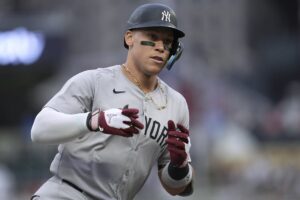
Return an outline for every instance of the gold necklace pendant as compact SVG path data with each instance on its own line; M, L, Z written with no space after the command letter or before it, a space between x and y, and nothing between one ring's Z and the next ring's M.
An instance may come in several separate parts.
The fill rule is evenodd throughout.
M158 82L157 87L158 85L159 89L164 97L165 99L165 104L163 105L158 105L150 95L147 95L149 98L151 100L158 110L162 110L166 108L168 103L168 100L167 95L163 88L162 88L161 84L159 80L157 80ZM142 87L140 83L133 75L130 71L125 64L122 64L122 66L125 70L125 71L131 79L135 84L136 85L140 88L141 92L142 90L145 95L146 95L146 93Z

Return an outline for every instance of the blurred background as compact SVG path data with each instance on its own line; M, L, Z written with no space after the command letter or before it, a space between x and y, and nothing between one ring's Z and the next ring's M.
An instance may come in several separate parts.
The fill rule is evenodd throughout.
M25 200L50 176L48 169L58 147L36 144L30 141L30 130L35 116L43 106L61 87L70 77L84 70L124 63L127 52L123 45L123 36L126 21L135 7L147 2L159 2L167 4L176 11L180 28L185 31L186 37L182 39L185 49L183 55L170 72L164 70L160 77L185 96L190 107L192 148L191 153L196 174L195 179L195 193L186 200L293 200L300 199L300 60L299 52L300 20L300 0L187 0L183 1L167 0L163 1L113 0L43 0L0 0L0 192L0 199ZM167 195L161 187L156 174L157 170L154 166L152 174L135 200L172 199L184 199Z

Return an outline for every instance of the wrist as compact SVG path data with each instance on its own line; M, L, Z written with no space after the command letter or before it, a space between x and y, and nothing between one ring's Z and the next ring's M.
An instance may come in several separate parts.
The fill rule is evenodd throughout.
M168 172L171 178L175 180L179 180L185 177L189 172L189 166L187 163L184 167L180 167L173 165L171 162L168 166Z
M91 112L87 115L86 124L87 128L91 131L99 131L99 119L100 111L99 109L93 112Z
M188 164L188 158L184 158L186 159L180 164L174 163L171 162L173 161L170 161L170 165L177 168L183 168L187 166Z
M162 181L168 186L172 188L178 188L183 187L189 184L192 180L192 168L190 164L188 164L184 167L180 168L169 163L163 168L162 173Z

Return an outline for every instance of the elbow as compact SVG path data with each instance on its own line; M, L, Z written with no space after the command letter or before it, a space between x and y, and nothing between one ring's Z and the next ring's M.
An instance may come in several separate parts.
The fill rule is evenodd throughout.
M45 130L38 128L37 128L33 126L32 130L31 131L31 138L32 142L36 143L47 144L51 144L51 140L48 139L46 135L47 132Z
M46 142L44 140L45 131L43 127L45 127L43 123L43 121L41 115L42 114L38 114L32 126L31 131L31 138L32 142L38 143L42 143Z
M31 138L32 142L38 143L42 142L42 137L39 135L41 135L41 131L38 130L35 123L34 123L31 130Z

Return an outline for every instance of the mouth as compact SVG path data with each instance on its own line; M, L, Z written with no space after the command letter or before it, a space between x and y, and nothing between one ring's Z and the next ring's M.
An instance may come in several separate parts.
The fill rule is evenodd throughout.
M150 57L151 59L158 63L163 63L164 61L162 57L158 56L154 56Z

